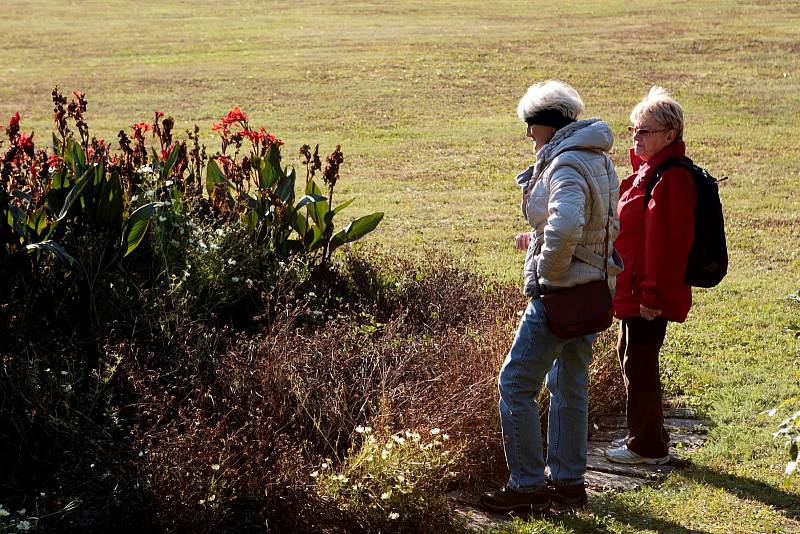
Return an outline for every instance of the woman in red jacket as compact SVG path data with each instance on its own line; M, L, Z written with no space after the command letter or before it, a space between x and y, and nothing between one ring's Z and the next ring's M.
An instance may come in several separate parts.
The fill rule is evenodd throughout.
M653 87L631 114L633 142L631 157L634 172L621 183L618 209L621 231L614 245L624 261L624 272L618 275L613 314L621 320L618 350L626 388L628 436L621 446L606 450L608 461L630 464L663 464L670 460L668 451L669 437L663 426L663 411L658 357L664 338L668 321L684 322L691 306L691 289L684 281L687 259L693 241L696 194L693 178L689 171L680 166L664 166L659 180L652 185L657 169L672 159L684 157L682 108L663 88ZM649 183L652 189L646 200Z

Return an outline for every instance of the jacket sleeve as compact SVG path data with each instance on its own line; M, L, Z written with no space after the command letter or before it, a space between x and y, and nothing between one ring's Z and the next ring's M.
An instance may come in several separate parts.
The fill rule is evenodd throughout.
M583 188L585 181L574 167L564 165L556 169L551 176L548 203L548 218L544 230L543 244L538 260L537 270L540 277L556 281L567 273L576 247L583 235L584 219L585 192Z
M696 193L692 175L688 170L681 168L671 168L665 172L653 189L645 214L645 258L644 277L641 283L643 306L654 309L665 309L675 289L685 285L684 278L687 260L694 238L694 226L696 199Z

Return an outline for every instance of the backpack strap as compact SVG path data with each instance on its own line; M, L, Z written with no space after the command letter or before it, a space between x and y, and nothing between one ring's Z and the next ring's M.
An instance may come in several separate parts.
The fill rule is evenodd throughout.
M663 174L668 168L678 166L689 170L693 175L695 166L693 162L690 158L683 156L684 157L669 158L656 168L655 176L647 183L644 198L645 209L652 197L652 192L655 186Z

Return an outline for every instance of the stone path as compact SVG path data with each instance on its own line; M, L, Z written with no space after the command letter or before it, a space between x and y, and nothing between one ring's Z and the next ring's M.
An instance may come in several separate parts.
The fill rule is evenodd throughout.
M589 501L604 491L627 491L661 479L669 473L687 465L686 453L703 445L708 429L704 422L697 418L693 411L682 409L670 409L665 412L665 426L670 435L671 441L670 452L672 459L667 465L624 465L608 462L604 456L604 451L611 446L611 441L625 437L627 430L624 415L607 416L600 418L598 426L589 436L586 481ZM449 494L455 514L465 519L469 528L476 531L482 531L495 528L510 520L508 516L490 513L481 509L478 504L478 494L457 490Z

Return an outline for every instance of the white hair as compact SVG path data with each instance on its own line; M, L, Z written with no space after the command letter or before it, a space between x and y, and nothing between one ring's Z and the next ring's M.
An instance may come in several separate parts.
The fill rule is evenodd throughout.
M543 82L539 82L529 87L526 93L519 102L517 110L518 117L524 122L536 113L548 109L556 110L569 119L576 119L584 110L584 104L578 92L568 84L558 80L550 80Z
M631 113L630 120L634 124L640 120L644 115L648 115L660 125L666 128L676 130L676 139L681 139L683 134L684 125L683 112L681 105L671 97L667 91L662 87L656 86L652 86L646 97L640 102L636 106Z

